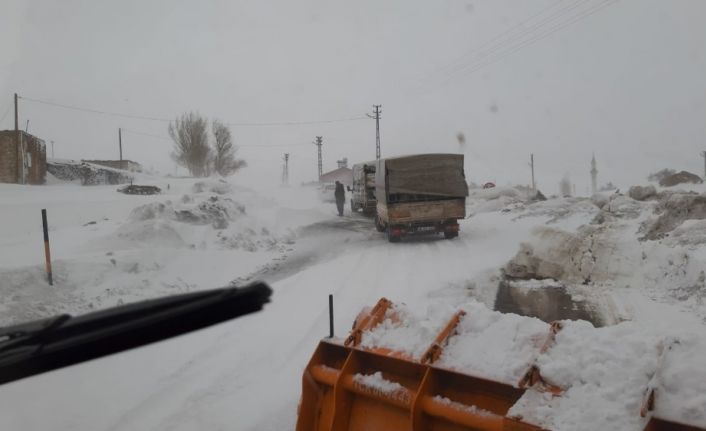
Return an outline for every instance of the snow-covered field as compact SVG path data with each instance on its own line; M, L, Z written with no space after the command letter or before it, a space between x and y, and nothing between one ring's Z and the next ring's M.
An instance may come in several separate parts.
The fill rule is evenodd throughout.
M420 354L451 312L460 308L468 312L441 359L442 365L513 383L531 360L539 364L545 376L566 390L563 397L550 399L528 393L512 408L512 413L552 429L641 429L640 403L648 385L657 389L656 413L665 418L706 427L706 276L706 226L694 195L664 193L652 200L638 201L619 194L531 202L516 189L476 190L469 196L467 218L458 239L421 238L390 245L361 214L336 217L334 205L321 203L316 189L243 187L236 177L230 181L142 177L142 183L160 186L164 193L152 197L117 194L114 186L82 186L58 182L41 188L0 184L0 324L6 325L64 312L76 314L147 298L262 279L271 283L275 293L264 311L165 342L0 387L0 429L43 430L219 429L274 430L294 428L302 372L319 339L328 332L327 294L334 294L336 335L344 337L358 312L384 296L396 302L408 317L399 324L388 321L366 336L365 342ZM600 329L585 321L566 322L553 348L539 355L533 347L538 334L546 334L547 324L535 318L501 313L492 309L543 317L548 309L563 318L579 317L577 309L586 310ZM55 284L49 288L44 278L40 208L48 209ZM555 291L565 294L570 307L555 311ZM499 285L513 308L500 304ZM703 195L706 189L699 185L687 188ZM504 282L503 274L517 278Z

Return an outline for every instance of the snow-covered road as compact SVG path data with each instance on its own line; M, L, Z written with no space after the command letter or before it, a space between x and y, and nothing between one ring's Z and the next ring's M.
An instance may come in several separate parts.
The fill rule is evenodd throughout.
M345 335L358 312L384 296L420 315L450 310L474 300L492 309L497 299L500 271L517 253L522 242L536 241L536 228L550 221L552 229L574 232L595 217L599 209L585 202L549 201L524 210L501 200L477 200L468 204L473 216L461 223L462 234L458 239L422 238L390 245L361 214L336 217L333 205L320 203L315 190L297 188L257 191L236 187L223 194L193 189L194 180L171 180L168 194L150 197L122 196L109 187L52 186L43 188L8 186L0 187L0 209L16 223L0 232L0 311L4 324L64 311L76 313L164 294L215 287L256 278L271 282L274 293L265 311L165 342L0 387L0 429L43 430L184 430L201 429L276 430L294 428L302 372L318 341L328 333L327 295L334 294L336 335ZM592 289L579 285L567 286L568 295L578 303L587 304L608 324L635 317L647 327L658 325L644 311L656 312L670 325L698 333L704 328L699 316L675 305L650 300L646 292L633 288L617 293L603 284ZM196 211L197 204L214 196L221 202L226 198L246 208L242 214L229 218L227 229L214 229L211 224L189 224L173 218L169 212L145 215L143 205L166 204L169 209ZM44 207L49 208L52 243L58 282L53 289L43 284L40 245L34 214ZM518 291L543 288L519 283ZM530 295L527 304L539 302ZM524 301L520 292L514 301Z

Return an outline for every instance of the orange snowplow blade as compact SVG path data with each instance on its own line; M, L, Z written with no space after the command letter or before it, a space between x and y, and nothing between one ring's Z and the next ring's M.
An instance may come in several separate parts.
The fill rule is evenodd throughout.
M343 346L334 342L323 340L319 345L304 374L302 395L297 430L347 430L352 431L375 430L464 430L473 429L496 430L536 430L540 428L504 417L509 409L525 391L507 385L434 367L409 360ZM374 376L377 372L386 382L393 382L390 389L373 384L368 384L358 376Z
M393 304L383 297L376 306L360 313L350 334L343 340L325 339L320 342L304 372L296 431L366 431L373 430L450 431L473 430L541 430L536 425L508 416L508 411L527 390L546 392L548 396L561 396L562 389L544 380L536 363L527 364L527 372L517 386L434 366L449 338L455 335L457 326L465 314L462 310L454 314L418 361L406 354L385 348L360 348L362 333L371 330L386 319L396 319L395 312L386 314ZM645 430L700 430L652 417ZM557 321L551 325L549 333L541 351L550 349L561 326Z

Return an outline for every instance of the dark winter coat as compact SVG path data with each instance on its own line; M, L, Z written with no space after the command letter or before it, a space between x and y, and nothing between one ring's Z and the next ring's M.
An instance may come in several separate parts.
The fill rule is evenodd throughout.
M345 191L342 183L338 183L337 185L336 183L335 193L335 197L336 201L344 201L345 199Z

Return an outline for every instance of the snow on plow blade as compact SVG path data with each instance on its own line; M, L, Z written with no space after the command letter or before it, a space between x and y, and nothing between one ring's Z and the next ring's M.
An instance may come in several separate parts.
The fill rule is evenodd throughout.
M361 312L355 322L352 330L345 340L325 339L320 342L304 372L296 431L431 430L439 431L474 430L539 430L544 428L507 413L526 391L541 392L546 397L561 396L563 389L543 379L536 361L527 362L526 370L515 385L435 365L450 337L455 337L459 322L466 316L463 310L452 315L421 355L414 356L409 353L385 347L365 347L360 344L363 334L374 329L386 319L397 319L391 302L383 298L372 309ZM646 424L645 430L704 430L652 417ZM539 352L545 352L553 346L556 334L563 328L560 322L554 322L541 342ZM646 394L642 409L635 412L636 416L650 414L654 400L654 391Z

